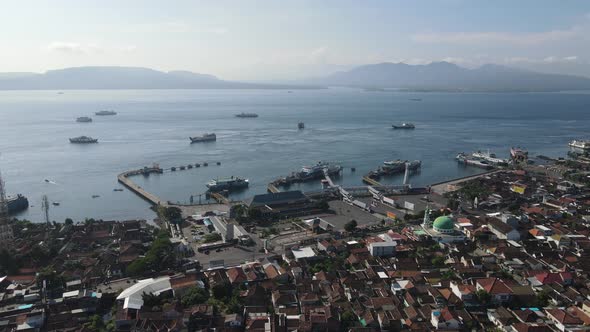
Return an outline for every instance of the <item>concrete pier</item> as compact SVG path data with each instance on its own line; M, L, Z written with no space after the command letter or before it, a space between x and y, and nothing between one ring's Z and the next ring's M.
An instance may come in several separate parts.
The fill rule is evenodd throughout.
M363 182L364 182L370 185L375 186L383 186L382 184L377 181L373 179L368 176L365 176L362 178Z
M268 192L273 193L277 193L281 191L272 183L269 183L267 187Z
M163 201L155 195L145 190L139 186L129 179L130 176L139 175L148 175L152 173L156 173L160 174L164 171L157 166L152 167L146 167L142 169L124 172L118 175L118 182L125 186L125 187L139 196L153 205L167 205L167 202Z

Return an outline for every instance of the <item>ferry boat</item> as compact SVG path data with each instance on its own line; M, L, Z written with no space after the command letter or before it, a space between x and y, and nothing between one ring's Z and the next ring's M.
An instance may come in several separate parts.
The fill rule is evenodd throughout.
M231 176L233 177L227 178L215 179L208 182L206 186L209 190L213 192L225 190L232 191L230 190L246 188L249 186L249 180L238 177Z
M414 171L421 167L421 161L419 160L410 161L406 160L402 160L398 159L399 160L387 161L384 162L379 173L388 174L396 173L405 171L406 165L407 164L409 170Z
M590 148L590 141L586 140L572 140L569 144L570 147L579 149L584 150L589 150Z
M76 120L76 122L85 123L92 122L92 118L84 116L82 117L78 117Z
M415 129L415 125L411 123L403 123L400 125L393 125L391 126L395 129Z
M485 169L489 169L493 168L493 165L492 165L488 162L484 160L474 159L475 158L469 156L464 153L459 153L456 157L456 159L459 163L467 165L481 168Z
M114 111L110 110L104 110L102 111L96 112L95 115L100 116L106 116L114 115L118 114Z
M86 136L78 136L80 137L70 138L69 140L71 143L84 144L94 143L98 143L98 139Z
M189 137L191 141L191 143L205 142L216 141L216 134L214 133L205 133L205 134L195 137Z
M304 129L305 127L304 123L303 122L299 122L298 125L298 129Z
M6 200L8 213L11 214L17 213L21 211L25 210L29 207L29 203L28 199L24 196L20 194L19 194L15 196L7 196Z
M305 166L295 175L300 177L302 181L303 180L314 179L318 177L323 177L325 169L329 175L339 174L343 168L339 165L329 163L320 161L316 165L310 166Z
M258 114L252 113L245 113L243 112L239 114L234 115L236 116L234 117L243 118L257 118L258 116Z
M490 153L489 151L485 152L479 151L477 151L472 153L472 157L477 159L484 160L492 164L497 165L505 165L508 163L505 159L497 158L497 157L494 153Z

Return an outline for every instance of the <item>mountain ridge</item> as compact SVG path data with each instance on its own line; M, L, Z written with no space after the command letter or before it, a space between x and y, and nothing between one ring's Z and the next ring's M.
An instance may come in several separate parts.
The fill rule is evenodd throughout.
M393 88L413 90L496 91L505 91L542 92L572 90L585 90L590 89L590 78L570 75L548 74L503 66L495 64L487 64L471 69L458 66L452 63L442 61L423 65L415 65L387 62L359 66L346 71L337 72L327 76L307 80L307 84L316 84L332 86Z

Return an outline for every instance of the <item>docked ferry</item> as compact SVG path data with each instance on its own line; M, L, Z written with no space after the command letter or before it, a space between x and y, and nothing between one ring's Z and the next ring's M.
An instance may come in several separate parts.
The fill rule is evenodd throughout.
M205 133L205 134L195 137L189 137L191 141L191 143L205 142L216 141L216 134L214 133Z
M590 148L590 141L584 140L572 140L569 144L570 147L579 149L584 150L589 150Z
M464 153L460 153L456 156L456 160L460 163L466 165L477 167L485 169L491 169L494 167L488 161L484 160L480 160L469 156Z
M88 136L78 136L80 137L71 138L68 140L72 143L83 144L95 143L98 143L98 139L93 138Z
M488 152L490 151L485 152L479 151L477 151L472 153L472 157L476 158L477 159L484 160L492 164L497 165L507 165L507 160L499 158L493 153Z
M209 190L214 192L219 191L226 190L230 191L236 189L241 189L249 187L249 180L247 179L233 176L229 178L220 178L212 180L206 185Z

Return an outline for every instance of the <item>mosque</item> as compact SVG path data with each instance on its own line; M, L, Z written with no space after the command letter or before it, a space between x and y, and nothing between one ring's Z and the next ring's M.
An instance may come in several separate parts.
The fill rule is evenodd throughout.
M464 242L466 238L465 234L455 228L455 224L452 218L448 216L442 216L438 217L431 223L430 216L430 210L428 206L425 211L424 218L423 222L421 226L424 232L429 236L436 241L441 243Z

